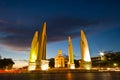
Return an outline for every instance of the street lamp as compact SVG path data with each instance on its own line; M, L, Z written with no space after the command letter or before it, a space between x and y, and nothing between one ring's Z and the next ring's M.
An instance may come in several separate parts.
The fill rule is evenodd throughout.
M106 65L104 65L105 57L105 56L103 52L100 52L100 68L102 65L102 67Z
M101 61L105 60L105 57L103 52L100 52Z
M118 64L117 63L113 63L113 66L116 67L117 67Z

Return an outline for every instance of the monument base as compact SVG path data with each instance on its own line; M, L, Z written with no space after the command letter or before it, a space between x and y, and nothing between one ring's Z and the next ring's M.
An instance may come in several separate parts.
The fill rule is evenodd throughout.
M87 70L91 69L92 65L92 63L91 62L81 61L80 66L81 69L86 69Z
M41 60L36 60L36 70L41 70Z
M70 64L70 69L75 69L75 64Z
M29 62L28 70L31 71L36 69L36 63L34 62Z
M49 69L49 61L47 60L41 60L41 70L45 70Z
M49 61L47 60L37 60L36 63L37 63L36 68L36 70L45 70L49 69Z

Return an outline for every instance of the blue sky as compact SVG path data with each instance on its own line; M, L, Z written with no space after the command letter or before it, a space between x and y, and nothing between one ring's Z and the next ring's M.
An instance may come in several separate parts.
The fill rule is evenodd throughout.
M12 58L12 59L25 62L24 60L28 60L30 51L30 46L34 33L36 30L40 31L42 25L45 20L47 24L47 58L52 58L56 56L57 54L57 50L60 49L63 51L63 54L67 55L68 42L67 41L69 35L71 36L72 40L75 57L76 59L80 59L80 30L83 29L85 33L88 40L90 51L91 56L97 56L99 55L99 51L120 51L120 36L119 38L120 32L120 1L118 0L67 0L1 0L0 3L0 53L2 57Z

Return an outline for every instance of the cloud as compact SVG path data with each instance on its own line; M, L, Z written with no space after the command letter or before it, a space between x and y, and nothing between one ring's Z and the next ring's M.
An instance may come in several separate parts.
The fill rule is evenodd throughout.
M100 21L98 20L92 20L79 18L73 17L60 16L60 17L53 18L53 19L47 22L47 31L48 35L47 33L48 37L48 41L53 42L51 41L55 42L53 41L58 41L67 39L67 38L69 35L73 37L74 39L74 37L78 37L80 34L80 30L82 29L86 30L89 29L89 26L94 25L96 25L100 23Z
M107 21L108 20L91 19L86 19L73 17L61 16L55 16L57 17L53 17L46 20L47 24L47 38L48 43L51 42L67 40L67 38L69 35L73 37L72 38L80 37L80 30L82 29L86 31L86 34L92 34L93 32L97 32L103 29L104 28L108 28L104 26L103 26ZM34 33L36 30L40 31L42 25L40 25L43 22L41 20L40 24L38 22L38 20L36 24L26 25L21 22L22 23L18 24L15 22L17 21L13 22L8 21L0 20L0 45L2 45L8 48L16 50L21 51L29 50ZM102 23L103 25L101 26Z
M4 23L8 23L8 22L0 19L0 24Z
M21 25L19 25L15 23L10 24L12 23L3 23L1 24L0 25L0 44L8 48L16 50L27 50L29 48L32 38L33 34L34 36L34 30L35 32L36 28L23 25L19 24Z

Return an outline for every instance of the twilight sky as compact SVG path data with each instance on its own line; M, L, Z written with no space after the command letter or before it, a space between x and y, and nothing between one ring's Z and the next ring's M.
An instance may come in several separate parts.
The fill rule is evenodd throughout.
M73 45L74 53L76 59L80 59L80 30L83 29L87 37L90 50L90 55L93 56L97 56L99 55L99 51L120 51L120 1L118 0L0 0L0 54L2 57L11 58L15 61L17 66L23 66L23 64L27 64L27 60L29 59L30 47L33 35L36 30L40 31L42 25L45 20L47 24L47 58L52 58L56 56L58 51L56 50L61 49L64 55L67 55L68 49L67 51L68 45L68 44L67 40L69 35L71 36Z

